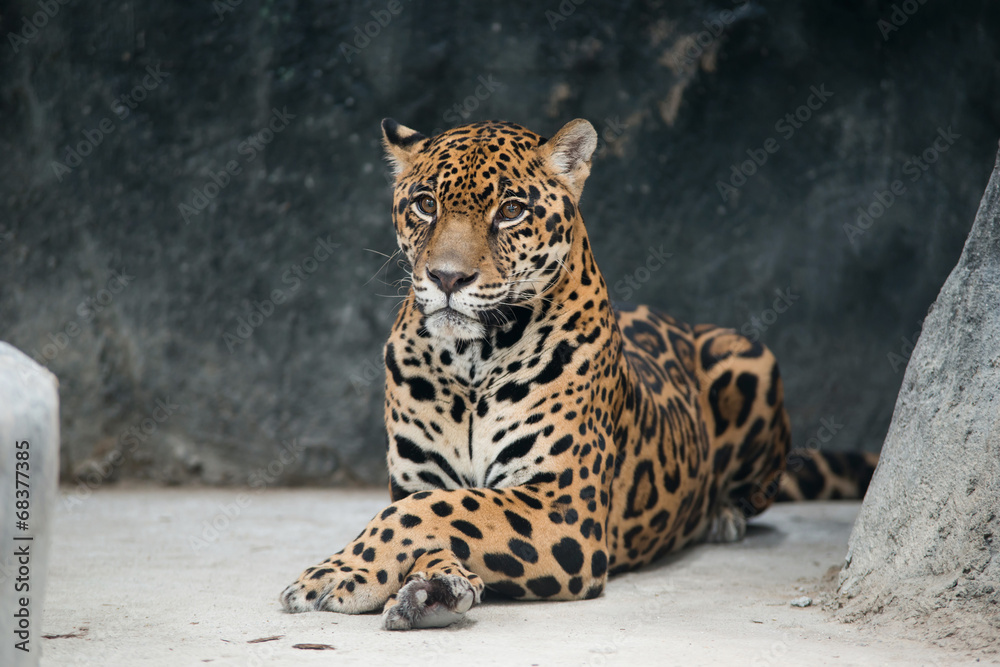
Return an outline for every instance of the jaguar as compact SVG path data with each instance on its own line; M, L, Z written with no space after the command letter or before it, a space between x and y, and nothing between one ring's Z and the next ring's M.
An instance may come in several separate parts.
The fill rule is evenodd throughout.
M510 122L479 122L427 137L388 118L382 122L384 144L394 175L392 220L412 281L384 348L387 455L391 501L345 548L305 572L279 596L285 611L381 612L384 629L438 628L456 622L489 591L520 600L571 600L599 598L610 575L632 570L698 541L735 542L745 537L747 522L780 498L859 497L870 475L871 458L844 459L803 450L790 453L790 433L778 363L769 349L727 327L683 323L651 307L611 304L608 286L597 265L579 207L598 137L591 123L577 118L548 139ZM787 464L796 474L782 476Z

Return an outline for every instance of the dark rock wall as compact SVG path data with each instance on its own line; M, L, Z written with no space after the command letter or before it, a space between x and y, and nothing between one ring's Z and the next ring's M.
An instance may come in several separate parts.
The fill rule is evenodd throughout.
M145 476L170 482L332 483L384 481L380 346L391 324L402 274L391 260L390 194L380 153L378 121L386 115L426 132L480 119L503 117L549 135L573 117L588 117L604 138L582 204L599 261L616 298L658 305L681 319L732 324L772 346L782 363L796 443L877 450L886 432L913 335L960 252L988 176L1000 127L1000 10L994 3L846 2L583 2L579 3L279 2L124 3L35 0L2 3L0 81L0 336L47 365L60 379L64 478L101 464L90 480ZM874 216L858 223L858 206Z

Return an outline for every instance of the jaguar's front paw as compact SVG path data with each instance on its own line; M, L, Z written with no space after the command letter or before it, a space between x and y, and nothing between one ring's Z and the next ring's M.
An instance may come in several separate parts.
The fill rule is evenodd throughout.
M280 596L281 605L289 614L310 611L329 611L354 614L371 612L382 608L394 588L388 584L388 574L382 570L373 575L368 568L347 565L342 560L337 559L306 570L297 581L284 589Z
M308 611L312 611L317 609L315 602L318 597L318 592L314 590L308 590L304 584L297 582L286 587L282 592L279 598L283 608L286 612L293 613L299 613Z
M403 630L444 627L459 621L472 606L479 601L478 592L466 578L458 575L435 575L429 580L417 574L405 585L399 591L392 606L386 608L383 613L383 627L388 630Z

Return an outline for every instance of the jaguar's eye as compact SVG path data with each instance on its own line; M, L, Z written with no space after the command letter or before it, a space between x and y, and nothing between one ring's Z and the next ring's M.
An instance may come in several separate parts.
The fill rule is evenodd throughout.
M436 212L436 200L432 197L428 195L424 195L417 199L416 204L420 211L427 215L433 216Z
M503 218L507 220L513 220L520 216L524 209L523 205L519 202L515 201L508 201L501 205L500 209L500 213Z

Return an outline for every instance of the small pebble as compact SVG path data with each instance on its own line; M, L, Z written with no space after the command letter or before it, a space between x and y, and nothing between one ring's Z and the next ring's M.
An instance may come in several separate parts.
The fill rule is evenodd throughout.
M813 603L812 598L805 596L795 599L790 602L791 606L805 608L803 607L808 607Z

